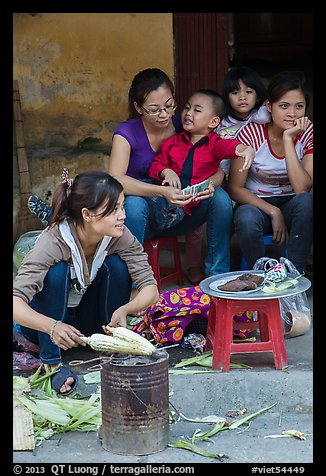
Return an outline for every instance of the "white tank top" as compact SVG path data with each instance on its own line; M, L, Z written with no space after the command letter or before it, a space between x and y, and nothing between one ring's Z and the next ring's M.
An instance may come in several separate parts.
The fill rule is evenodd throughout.
M277 156L272 150L269 142L267 124L263 124L251 123L242 128L237 137L238 140L244 144L252 146L255 151L255 157L250 169L248 175L245 187L258 196L261 197L280 195L286 196L295 194L294 190L289 180L286 165L285 157ZM294 142L297 155L300 161L307 154L313 153L313 124L311 123L307 129L301 135L297 136Z

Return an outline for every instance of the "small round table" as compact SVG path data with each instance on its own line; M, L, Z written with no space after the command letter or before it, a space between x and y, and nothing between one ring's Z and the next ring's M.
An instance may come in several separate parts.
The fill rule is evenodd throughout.
M213 349L213 357L212 370L229 371L231 354L245 352L273 352L274 360L276 369L282 369L287 367L287 358L279 302L279 298L291 296L307 291L312 284L306 277L299 277L297 285L277 293L267 293L261 290L242 292L222 292L216 286L244 274L250 273L257 275L264 275L263 271L245 271L236 271L209 277L200 282L199 287L206 294L211 295L211 300L206 337L206 345L205 350ZM253 330L259 328L261 341L255 342L233 343L233 330L237 328ZM246 311L258 311L258 321L247 323L234 323L233 318L236 313ZM288 278L295 278L290 274Z

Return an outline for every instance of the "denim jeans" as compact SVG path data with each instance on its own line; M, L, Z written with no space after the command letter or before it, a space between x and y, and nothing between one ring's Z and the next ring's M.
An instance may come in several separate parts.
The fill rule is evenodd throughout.
M150 211L146 198L137 196L127 196L125 204L126 217L125 224L143 245L145 239L152 238L155 236L176 236L183 235L207 222L207 255L205 261L205 272L208 277L222 273L228 272L230 268L230 239L233 213L231 200L227 192L220 187L216 187L213 197L201 201L199 204L192 208L192 216L186 215L180 223L160 233L155 232L150 226Z
M125 262L115 253L106 257L95 278L84 294L78 306L71 308L67 307L70 282L70 276L68 264L62 261L51 267L46 275L42 291L35 295L29 304L35 311L74 326L86 336L96 333L104 333L101 326L110 323L112 314L115 310L129 301L131 290L131 279ZM61 360L61 349L51 341L49 334L20 326L22 334L33 342L38 343L40 347L40 358L43 363L50 364L58 364Z
M184 218L185 214L183 207L171 205L165 198L154 196L149 197L144 197L147 202L149 206L149 223L151 228L156 232L160 233L169 228L170 228L180 222Z
M311 193L307 192L293 196L279 197L274 197L263 199L275 206L279 207L282 212L285 222L289 232L288 247L288 257L300 273L304 271L308 260L312 244L313 235L312 231L313 221L313 197ZM250 205L237 205L235 208L234 219L235 231L237 235L242 253L250 270L258 258L265 256L265 247L263 241L263 235L272 234L272 225L269 216L257 207Z

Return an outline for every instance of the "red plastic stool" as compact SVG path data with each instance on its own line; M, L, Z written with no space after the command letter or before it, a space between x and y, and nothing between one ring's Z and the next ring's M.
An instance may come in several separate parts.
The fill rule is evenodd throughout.
M157 238L145 240L144 248L148 256L148 260L153 270L154 276L158 284L159 292L164 285L177 280L180 285L183 285L184 281L180 255L179 243L177 237L157 237ZM159 263L161 250L172 245L173 247L174 267L160 267ZM161 273L166 275L161 278Z
M237 300L229 298L220 298L211 296L211 303L209 313L205 350L213 349L213 360L212 369L215 370L229 371L231 354L236 353L273 352L274 360L276 369L282 369L287 367L287 360L285 343L278 299L244 300ZM260 341L256 342L233 343L233 329L260 329ZM251 322L244 322L234 323L233 318L237 312L245 311L252 310L258 311L258 320Z

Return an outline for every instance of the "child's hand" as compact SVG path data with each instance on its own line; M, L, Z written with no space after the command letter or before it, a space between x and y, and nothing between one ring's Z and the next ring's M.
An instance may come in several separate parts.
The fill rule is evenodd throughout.
M213 184L211 180L208 187L208 188L198 193L194 198L194 200L198 201L198 202L205 199L210 198L214 195L215 189Z
M184 195L179 189L173 187L167 186L163 187L162 188L162 195L170 204L183 207L188 204L193 200L193 196L192 194L188 194Z
M242 168L239 169L239 172L243 172L244 170L248 170L251 166L253 162L255 156L255 152L253 148L250 146L246 146L241 152L236 149L235 152L239 157L243 157L245 160L243 165Z
M176 188L181 189L181 182L179 176L171 169L164 169L160 174L161 178L163 178L161 186L162 185L168 185Z

